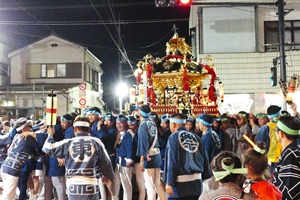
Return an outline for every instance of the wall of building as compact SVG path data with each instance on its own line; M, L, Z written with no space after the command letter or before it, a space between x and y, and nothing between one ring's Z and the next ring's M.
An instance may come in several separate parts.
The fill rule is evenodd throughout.
M209 54L214 58L213 62L215 63L217 76L221 79L224 85L225 93L231 94L246 93L255 93L266 92L264 93L280 92L279 84L277 87L272 87L270 81L271 74L270 69L273 65L272 61L275 57L279 56L279 52L265 52L261 53L242 53L220 54ZM286 61L288 64L286 69L286 73L288 78L295 74L300 74L300 51L286 51L286 56L287 54ZM280 71L278 66L278 81L280 76ZM205 57L206 54L200 54L199 57Z
M265 40L264 29L264 21L278 21L278 17L276 14L277 11L268 7L258 7L257 10L257 24L258 44L259 44L258 47L259 51L261 52L265 51L264 45ZM289 3L284 7L287 9L295 9L289 13L290 14L285 15L285 20L300 20L300 2L296 4L294 4ZM286 39L285 40L285 44L291 42Z
M74 45L68 42L57 41L55 40L50 40L42 44L38 43L27 47L28 49L23 50L18 54L14 55L11 59L11 67L12 71L11 80L11 84L16 84L37 83L39 84L44 83L49 83L53 82L53 79L26 79L26 63L60 63L75 62L79 62L84 63L84 51L81 47L77 47ZM84 79L68 79L60 78L62 79L55 78L55 83L77 83ZM56 43L59 45L56 47L52 47L51 44Z
M217 75L222 81L224 85L225 99L227 98L234 103L239 106L235 109L240 109L240 105L249 111L264 111L269 105L274 103L286 106L284 102L280 86L272 87L270 81L271 73L270 68L273 67L273 58L280 56L279 51L275 52L265 52L265 48L264 21L278 21L277 11L276 7L268 6L259 6L252 11L247 10L242 7L236 7L229 8L219 7L205 7L193 6L191 9L189 25L191 29L196 27L197 55L198 60L209 54L213 57ZM219 15L218 9L223 12L224 19L233 19L234 16L230 16L230 12L224 13L225 9L238 9L242 12L250 12L255 18L255 30L251 32L251 37L246 35L244 38L244 42L247 46L252 44L254 48L244 52L242 40L237 40L240 47L240 51L235 52L231 50L233 45L237 50L239 47L235 45L235 41L228 42L229 40L222 43L222 35L228 35L232 34L243 35L243 29L227 29L218 31L214 28L216 24L220 24L219 20L223 20ZM287 82L293 74L300 74L300 51L296 50L288 50L286 54L287 70L286 68ZM285 8L289 9L293 8L294 10L285 16L285 20L300 20L300 5L299 1L288 1ZM203 45L210 45L216 48L205 52L208 48L203 47ZM219 37L214 41L213 35L207 34L212 31ZM240 20L245 17L236 15L236 20ZM278 76L278 80L280 80L279 64L277 68ZM210 37L210 41L205 41L205 35ZM208 85L210 80L205 80L204 85ZM260 2L252 0L246 2ZM214 2L227 2L219 0ZM248 106L250 101L252 102L250 107ZM202 2L212 2L208 0ZM227 22L223 21L223 26ZM285 42L288 43L287 39Z
M8 85L9 83L9 69L8 65L10 64L10 59L8 58L8 54L11 50L11 49L8 45L8 43L12 43L11 39L5 34L1 33L0 34L0 71L0 86Z

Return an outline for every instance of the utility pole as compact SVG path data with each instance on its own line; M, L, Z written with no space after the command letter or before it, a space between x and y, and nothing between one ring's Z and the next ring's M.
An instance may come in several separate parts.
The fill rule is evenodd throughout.
M284 7L285 3L284 0L279 0L277 1L278 9L278 21L279 35L280 53L280 81L284 83L286 82L286 63L285 46L285 24L284 15L285 15L284 11Z
M120 83L122 79L122 64L121 57L122 59L121 55L122 56L120 51L118 51L118 62L119 66L118 77L119 75L118 79ZM122 52L121 39L121 29L120 25L121 26L119 22L118 27L118 45L120 48ZM118 18L120 19L120 14L119 12Z
M118 77L119 75L118 80L118 86L122 81L122 56L120 50L121 51L123 51L123 47L121 41L121 27L120 22L117 26L118 30L117 29L118 33L118 45L120 49L118 52L118 62L119 66ZM120 94L118 94L119 98L119 114L122 114L122 98ZM118 18L120 21L120 13L118 13Z

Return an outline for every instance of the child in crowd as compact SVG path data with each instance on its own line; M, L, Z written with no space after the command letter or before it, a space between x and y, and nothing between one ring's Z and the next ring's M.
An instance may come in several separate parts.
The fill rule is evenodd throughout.
M243 188L244 193L251 193L256 195L258 200L282 200L282 193L273 185L265 180L268 175L268 159L266 153L265 155L266 149L265 143L260 142L255 145L251 144L255 149L250 148L243 153L241 158L243 166L248 169L248 173L245 175L247 179L244 183Z
M215 179L219 183L219 187L215 190L211 190L203 192L199 198L199 200L222 199L240 199L242 196L244 200L254 200L256 196L249 194L244 194L241 189L240 186L242 182L242 175L247 173L247 168L241 168L241 162L237 155L232 152L228 151L223 151L215 156L210 165Z

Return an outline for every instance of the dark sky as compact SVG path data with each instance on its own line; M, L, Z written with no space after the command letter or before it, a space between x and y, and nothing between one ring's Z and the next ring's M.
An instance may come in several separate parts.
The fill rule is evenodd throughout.
M177 31L180 36L185 36L189 42L188 36L189 32L188 26L189 8L178 7L168 8L159 8L155 7L155 0L52 0L2 0L0 4L0 33L7 33L12 37L15 49L23 47L40 39L49 36L52 32L61 37L86 47L103 62L102 67L105 73L103 77L104 95L104 101L110 103L114 97L113 86L116 84L118 76L118 49L112 38L113 37L118 42L117 25L114 20L123 22L120 26L123 44L134 69L138 60L142 59L145 54L150 53L155 56L161 57L165 55L165 43L173 36L173 23L178 28ZM128 64L122 64L123 76L130 75L130 68ZM125 81L133 83L134 79L131 77ZM102 25L108 22L111 24Z

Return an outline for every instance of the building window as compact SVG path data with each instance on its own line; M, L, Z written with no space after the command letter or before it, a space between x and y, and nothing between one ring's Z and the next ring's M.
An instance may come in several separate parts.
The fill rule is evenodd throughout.
M46 78L52 78L56 77L57 68L57 64L42 64L41 67L41 77Z
M256 42L255 21L256 11L254 6L244 7L246 6L237 7L233 6L225 7L206 7L202 8L202 15L199 15L199 27L200 31L199 40L197 44L201 49L200 53L208 54L213 53L229 53L256 52Z
M57 64L57 76L60 77L65 77L66 75L66 64Z
M99 91L99 77L98 79L99 75L98 72L94 71L93 72L93 77L91 78L93 78L92 82L92 86L93 90L98 91Z
M0 63L0 75L8 77L8 72L9 68L8 70L8 65L3 63Z
M49 64L27 64L26 69L27 78L31 79L38 78L81 78L82 76L82 64L80 63L62 63L58 64L53 63Z
M285 21L285 50L299 50L300 48L300 20L296 20L292 21ZM278 21L266 21L264 22L265 36L265 51L279 51L279 36L278 25Z
M99 80L100 82L99 76L99 72L98 72L88 65L87 64L86 73L86 79L85 81L90 83L92 85L92 89L96 91L99 91Z
M39 78L43 77L41 71L43 71L43 67L39 64L27 64L26 69L26 74L27 78ZM46 77L46 76L47 75L43 76Z

